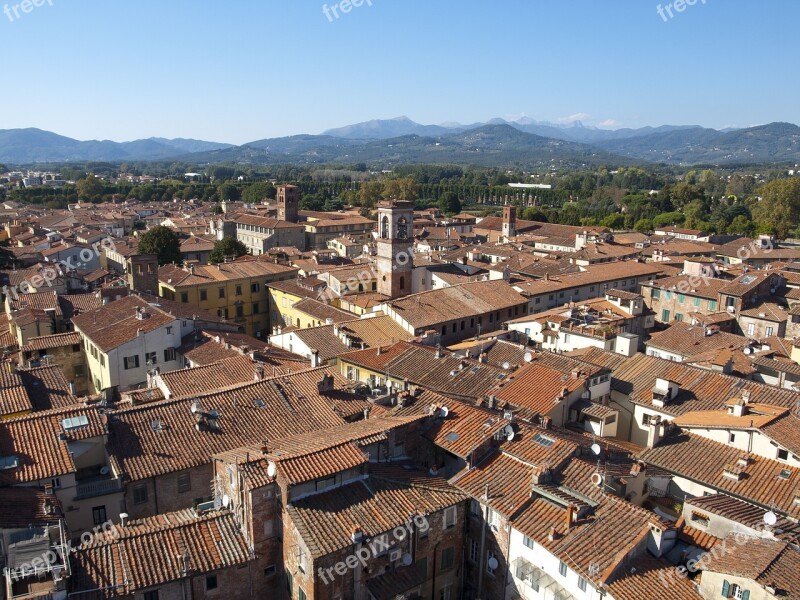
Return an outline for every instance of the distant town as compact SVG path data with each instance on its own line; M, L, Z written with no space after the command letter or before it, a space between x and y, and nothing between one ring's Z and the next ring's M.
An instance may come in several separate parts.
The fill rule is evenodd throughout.
M490 599L533 600L767 599L800 598L800 174L795 164L726 167L545 165L537 169L429 165L261 166L176 163L72 164L0 166L0 488L0 598L169 600L210 598L306 600Z

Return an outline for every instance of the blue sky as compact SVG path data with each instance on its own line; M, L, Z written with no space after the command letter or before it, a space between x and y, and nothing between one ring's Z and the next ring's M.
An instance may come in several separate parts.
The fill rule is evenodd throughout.
M406 115L419 123L471 122L522 116L554 122L581 119L585 124L634 127L665 124L696 124L713 127L746 126L774 121L800 122L797 27L800 5L796 0L699 0L664 21L652 0L510 0L445 2L441 0L374 0L331 20L324 15L322 0L275 0L210 2L205 0L47 0L27 13L13 7L22 0L0 1L12 16L0 12L0 52L5 66L0 104L0 128L37 127L80 139L128 140L153 136L198 138L235 143L298 133L310 133L365 120Z

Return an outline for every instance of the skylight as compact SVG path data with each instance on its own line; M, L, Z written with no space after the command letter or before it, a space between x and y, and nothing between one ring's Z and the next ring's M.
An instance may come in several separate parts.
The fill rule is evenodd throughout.
M70 431L88 426L89 422L88 417L84 415L80 415L76 417L68 418L62 420L62 427L64 431Z
M551 439L540 434L535 434L537 435L533 438L536 443L544 447L549 447L554 444L554 440Z
M747 275L740 280L740 283L743 284L747 285L751 284L757 280L757 276Z
M445 436L445 440L449 441L450 442L455 442L459 440L461 435L454 431L449 433Z
M19 458L15 455L11 455L13 456L0 457L0 471L5 470L16 469L19 465Z

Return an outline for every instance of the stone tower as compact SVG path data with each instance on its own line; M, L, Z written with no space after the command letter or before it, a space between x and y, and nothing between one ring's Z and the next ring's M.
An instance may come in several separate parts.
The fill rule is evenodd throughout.
M502 234L504 238L509 239L516 236L516 230L517 210L516 206L504 206L503 211Z
M378 224L377 257L378 275L377 292L394 299L411 293L412 287L411 281L413 268L413 202L394 200L389 202L381 202L378 207Z
M298 222L299 191L298 187L291 185L282 185L277 187L277 202L278 208L277 219L294 223Z

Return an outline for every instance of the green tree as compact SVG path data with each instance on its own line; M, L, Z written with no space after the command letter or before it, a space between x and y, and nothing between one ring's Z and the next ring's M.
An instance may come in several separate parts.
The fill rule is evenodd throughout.
M654 227L662 227L674 225L681 225L684 223L685 217L681 212L668 212L660 214L653 219L653 223Z
M447 214L458 214L461 210L461 204L457 194L451 191L447 191L442 194L439 200L438 205L441 211Z
M634 226L634 230L641 233L650 233L653 229L653 221L649 219L641 219L636 222Z
M752 208L753 217L758 223L762 230L766 228L774 233L781 239L785 239L797 224L800 219L800 178L790 178L792 179L774 180L764 185L760 190L761 198Z
M247 254L248 250L244 243L232 237L226 237L215 243L210 255L210 263L220 263L224 262L226 258L232 258L234 259Z
M544 212L539 209L534 207L530 207L525 209L522 214L523 220L527 220L539 222L548 222L547 216Z
M240 196L245 203L255 204L261 203L265 199L276 199L276 188L269 182L256 182L246 187Z
M358 197L363 207L372 208L382 199L384 186L382 182L378 181L366 181L361 186Z
M739 234L747 236L752 236L755 231L754 223L744 215L737 215L727 227L727 232L731 234Z
M624 229L625 220L625 216L620 213L615 213L604 217L600 223L601 226L614 230Z
M102 180L97 177L93 174L89 174L88 176L78 181L76 187L79 199L92 202L100 200L105 190L105 186Z
M239 200L240 196L239 189L234 185L230 183L223 183L219 185L217 193L220 200L229 201L234 201Z
M172 263L182 263L182 258L180 248L180 241L176 233L167 227L160 226L151 229L141 236L139 241L138 250L138 254L153 254L157 256L159 265L164 265Z

